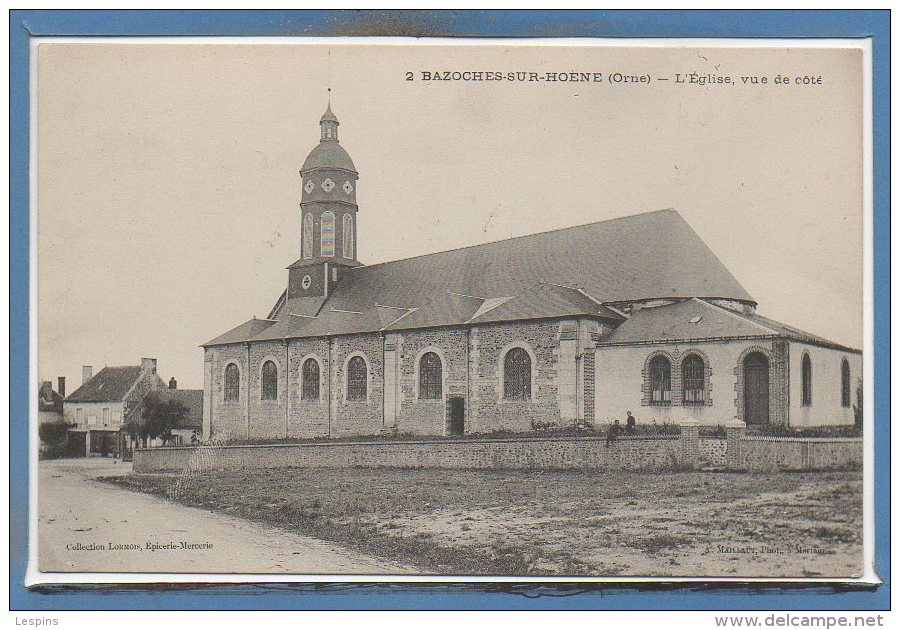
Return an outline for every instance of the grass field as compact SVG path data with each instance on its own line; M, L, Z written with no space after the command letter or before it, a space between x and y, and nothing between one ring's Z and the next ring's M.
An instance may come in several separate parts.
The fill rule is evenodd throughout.
M862 568L862 476L860 472L750 474L686 473L661 474L566 471L561 472L361 468L353 469L269 469L206 472L181 485L178 502L301 532L443 574L478 575L831 577L860 575ZM165 497L177 478L170 475L133 475L105 480L132 489Z

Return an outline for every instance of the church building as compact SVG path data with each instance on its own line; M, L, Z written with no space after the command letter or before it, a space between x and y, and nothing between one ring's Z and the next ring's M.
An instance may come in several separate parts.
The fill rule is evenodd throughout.
M205 343L203 436L237 440L362 436L390 433L422 435L473 435L499 431L528 432L541 427L607 423L631 410L641 423L694 419L711 426L739 418L752 425L816 426L853 424L857 389L862 377L861 352L758 315L755 301L676 211L668 209L369 266L358 262L357 212L358 172L338 136L339 122L329 107L320 120L321 138L301 166L301 257L287 268L286 288L265 320L254 318Z

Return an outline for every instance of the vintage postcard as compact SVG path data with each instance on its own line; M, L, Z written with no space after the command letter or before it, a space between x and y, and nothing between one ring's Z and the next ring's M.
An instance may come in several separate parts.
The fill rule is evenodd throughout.
M869 51L864 40L724 40L100 39L33 42L33 212L38 349L34 380L31 582L737 580L878 582L873 567L871 368L871 205Z

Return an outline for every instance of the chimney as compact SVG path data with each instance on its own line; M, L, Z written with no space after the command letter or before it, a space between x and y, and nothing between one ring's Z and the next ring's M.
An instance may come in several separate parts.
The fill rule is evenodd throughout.
M51 381L43 381L41 387L40 394L41 398L48 401L52 399L52 385Z
M176 390L177 388L177 382L176 380L173 376L168 383L168 388L171 390Z
M66 394L66 376L58 376L58 387L57 391L61 397L65 398Z
M155 374L157 366L157 360L153 358L141 358L141 372L146 373Z
M92 377L92 366L87 365L82 367L82 385L88 382Z

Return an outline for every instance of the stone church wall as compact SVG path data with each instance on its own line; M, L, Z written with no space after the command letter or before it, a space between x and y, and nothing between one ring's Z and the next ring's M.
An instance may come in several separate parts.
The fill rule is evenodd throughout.
M211 363L211 390L205 392L204 407L209 406L211 419L210 428L212 436L225 439L247 439L246 407L248 399L247 380L248 369L247 360L247 347L243 344L231 344L208 349L206 353ZM230 362L237 365L240 377L239 399L235 401L224 401L225 369Z
M472 389L470 393L467 412L471 421L467 431L474 434L496 431L516 431L521 432L533 430L532 423L559 422L560 418L557 384L558 370L559 322L518 322L514 323L480 326L472 329L470 339L470 381ZM525 401L504 400L502 386L502 358L511 345L521 344L533 354L533 383L531 400Z
M332 437L360 436L381 434L383 427L383 411L382 407L384 382L383 359L383 339L379 333L333 337L331 359L333 367L331 385L332 425ZM363 354L368 367L367 401L348 401L346 394L346 366L349 359L353 354Z
M295 438L327 437L329 433L329 415L330 381L328 377L330 370L329 343L327 339L317 338L315 339L298 339L290 340L288 349L289 363L288 386L288 411L287 438ZM319 364L319 391L320 395L318 400L301 400L303 363L310 358L317 360Z
M858 383L862 375L862 356L858 354L791 341L789 345L790 387L790 407L789 424L793 427L801 427L831 425L854 425L854 416L853 405L857 405L856 392ZM802 361L805 354L810 356L812 372L811 390L812 398L811 405L802 405ZM843 408L841 394L841 366L843 358L847 360L850 368L850 406Z
M286 399L287 393L285 373L286 361L286 347L283 341L263 341L250 344L250 358L248 374L249 380L249 437L268 439L286 437ZM271 361L277 366L277 400L262 400L261 370L265 361Z
M466 397L467 331L463 329L428 329L404 332L396 335L398 364L398 382L397 387L399 400L396 429L400 433L419 435L442 435L446 432L447 394L460 394ZM419 399L419 360L426 351L433 351L441 357L443 386L441 399L429 400Z

